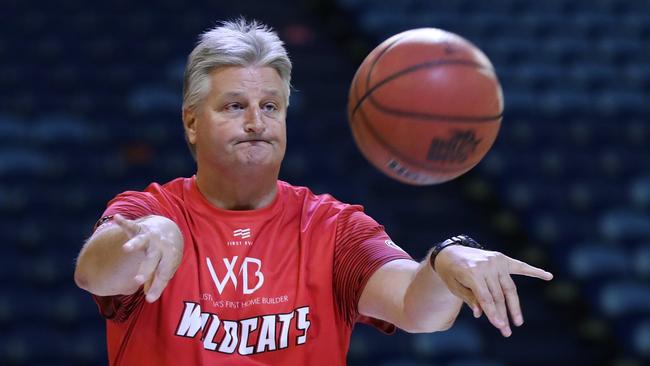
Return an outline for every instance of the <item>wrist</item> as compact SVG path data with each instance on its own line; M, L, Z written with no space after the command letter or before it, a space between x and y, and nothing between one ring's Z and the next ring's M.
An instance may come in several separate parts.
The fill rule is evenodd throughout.
M436 260L439 254L446 248L450 246L457 245L479 249L484 249L484 247L480 244L470 237L466 235L459 235L448 239L442 242L435 244L432 249L429 256L429 262L431 267L433 271L436 271L435 266Z

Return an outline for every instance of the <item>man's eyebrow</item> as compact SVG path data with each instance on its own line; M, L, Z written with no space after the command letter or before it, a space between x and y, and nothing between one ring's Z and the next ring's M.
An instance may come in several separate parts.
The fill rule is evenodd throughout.
M242 97L246 95L246 93L239 91L227 91L229 92L224 92L219 95L219 97L228 97L226 98L235 97ZM284 93L283 93L279 90L275 88L266 88L261 91L265 94L273 96L283 96Z
M283 94L278 89L272 88L265 88L267 89L263 89L263 91L265 94L269 94L275 96L279 96Z
M219 97L229 97L227 98L234 97L241 97L245 95L243 92L235 91L228 91L230 92L225 92L220 94Z

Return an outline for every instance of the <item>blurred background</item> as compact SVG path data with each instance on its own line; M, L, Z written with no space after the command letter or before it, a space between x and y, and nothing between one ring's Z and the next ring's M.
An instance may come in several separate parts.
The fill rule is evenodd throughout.
M475 320L465 308L452 330L436 334L386 336L362 324L356 327L349 354L349 365L415 366L588 365L638 366L650 363L650 90L650 0L446 0L292 0L223 2L166 0L89 2L80 0L44 1L3 0L0 12L0 340L0 365L107 365L104 325L90 296L74 286L74 259L109 199L123 190L141 190L151 181L163 182L194 173L195 167L183 140L180 113L183 66L199 34L219 20L246 14L273 26L287 45L294 64L292 101L288 117L288 151L280 178L364 206L369 214L385 225L392 238L416 258L422 258L433 243L456 233L468 233L491 248L553 271L556 279L550 283L522 278L517 279L526 324L506 340L485 319ZM425 187L405 186L382 176L363 159L352 141L346 118L347 89L357 66L372 48L391 35L415 27L437 27L457 32L478 45L491 59L503 85L506 107L500 136L483 162L468 174L447 184Z

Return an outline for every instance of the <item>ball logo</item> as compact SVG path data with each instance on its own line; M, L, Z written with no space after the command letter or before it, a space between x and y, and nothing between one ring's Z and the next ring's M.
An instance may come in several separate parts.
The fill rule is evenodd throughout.
M434 162L453 163L462 163L466 161L470 155L474 153L478 144L480 143L481 139L476 139L476 136L474 132L470 130L455 130L450 138L444 139L436 137L432 140L427 156L427 160Z

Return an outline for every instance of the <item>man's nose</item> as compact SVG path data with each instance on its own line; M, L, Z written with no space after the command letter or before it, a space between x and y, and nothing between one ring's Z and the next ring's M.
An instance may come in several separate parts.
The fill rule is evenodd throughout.
M260 108L256 106L251 106L247 111L245 117L245 123L244 128L247 133L261 133L265 130L265 125L262 119L262 114Z

